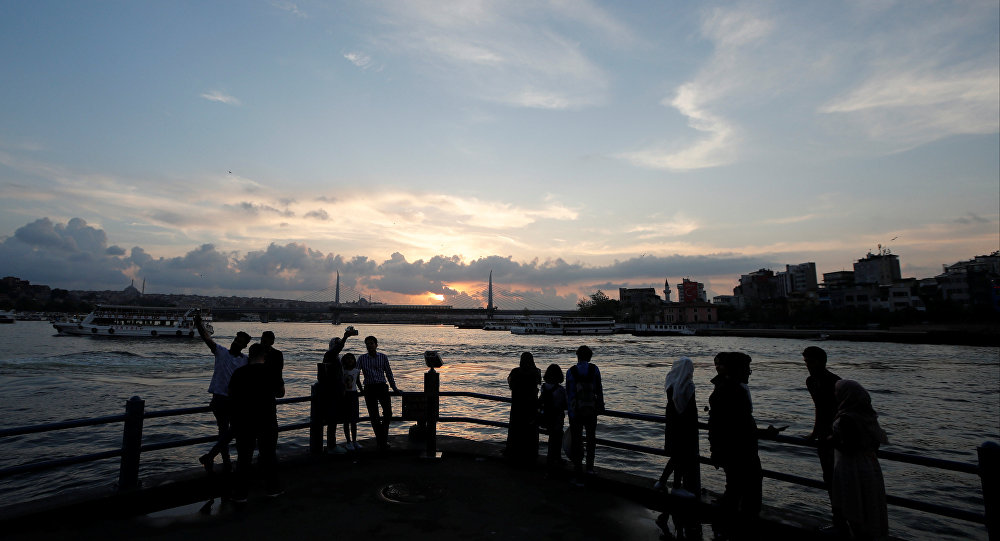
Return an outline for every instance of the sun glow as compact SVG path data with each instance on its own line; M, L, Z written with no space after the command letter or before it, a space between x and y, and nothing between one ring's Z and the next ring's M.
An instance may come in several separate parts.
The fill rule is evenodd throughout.
M428 295L430 300L436 302L443 302L445 299L444 295L438 294L430 294Z

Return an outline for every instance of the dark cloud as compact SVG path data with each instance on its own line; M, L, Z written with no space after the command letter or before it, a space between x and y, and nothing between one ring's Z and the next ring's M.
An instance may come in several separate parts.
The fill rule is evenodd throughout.
M137 245L127 253L117 245L107 246L105 233L76 218L59 225L44 217L17 230L15 234L0 243L0 275L14 275L33 282L72 289L122 289L133 275L148 281L147 291L271 296L296 298L331 288L339 270L343 291L371 292L376 296L440 294L447 297L446 303L460 307L485 305L486 284L492 270L495 297L505 299L504 305L534 309L542 307L569 308L576 304L576 291L591 292L601 288L614 298L618 287L661 287L666 276L689 276L699 281L718 275L737 275L761 268L780 268L776 261L730 253L701 256L644 256L596 267L559 259L519 262L508 256L488 256L465 262L458 256L438 256L410 261L398 251L381 263L363 256L348 257L320 252L300 243L270 244L266 248L243 253L220 251L214 244L204 244L179 257L155 258ZM454 288L477 283L476 290L460 293ZM261 208L246 202L252 210Z
M956 223L963 224L987 224L991 221L987 219L970 212L965 216L961 217L955 220Z
M307 218L313 218L325 221L330 219L329 215L326 210L320 209L307 212L304 216Z
M250 213L256 215L262 213L272 213L284 217L294 217L295 213L292 211L287 209L283 210L267 205L248 202L241 202L236 208L241 211Z

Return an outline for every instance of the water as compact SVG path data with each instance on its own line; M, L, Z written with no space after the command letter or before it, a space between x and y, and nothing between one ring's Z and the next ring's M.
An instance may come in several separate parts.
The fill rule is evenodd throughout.
M583 342L591 346L601 369L608 409L662 414L665 398L661 383L673 360L684 354L694 359L698 406L707 404L715 352L727 350L744 351L753 357L751 386L758 425L788 425L787 435L805 435L812 429L813 407L804 383L807 375L799 352L816 342L787 339L705 337L635 337L624 335L589 337L527 336L440 326L358 325L361 335L374 334L389 357L401 391L422 389L423 350L438 350L446 362L441 371L442 390L465 390L509 397L505 379L523 351L532 351L540 369L555 361L565 369L575 363L574 350ZM51 326L41 321L0 326L0 428L123 413L126 399L140 395L149 411L208 404L213 358L201 341L102 339L55 336ZM866 385L891 443L886 449L974 463L979 443L1000 439L1000 350L993 348L826 341L820 344L829 353L831 371ZM227 345L241 328L257 338L264 329L273 329L285 358L285 379L289 397L307 395L328 340L343 330L325 323L215 323L217 341ZM888 493L982 512L981 486L978 477L882 461ZM121 446L121 424L0 439L0 467L117 448ZM110 485L117 479L118 460L114 459L0 480L0 500L7 502L29 500L77 487ZM984 527L889 506L891 533L904 538L986 539ZM767 504L825 518L829 514L826 493L765 479L764 497ZM145 421L144 443L215 434L214 418L208 414ZM819 479L818 463L812 450L761 444L763 467ZM662 425L605 418L598 424L600 437L659 447L663 442ZM656 478L664 458L599 447L597 465ZM141 476L192 467L207 445L143 454ZM506 421L506 404L448 397L442 399L442 415L459 415ZM491 427L444 424L441 433L502 441L506 432ZM308 446L306 430L282 434L278 453L300 451ZM308 415L308 404L297 404L279 409L280 423L302 422ZM719 472L705 466L702 484L719 492L725 487ZM363 353L361 340L351 338L345 351ZM362 424L359 437L370 437L370 427ZM405 430L405 423L397 422L392 431ZM707 438L702 436L702 451L707 455Z

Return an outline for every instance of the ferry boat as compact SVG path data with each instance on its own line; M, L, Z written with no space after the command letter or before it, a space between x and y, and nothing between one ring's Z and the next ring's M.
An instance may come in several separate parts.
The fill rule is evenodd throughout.
M695 331L684 325L670 324L659 324L636 324L632 330L632 335L637 336L690 336L695 334Z
M559 317L551 317L547 318L537 317L533 317L519 321L517 324L510 326L511 334L527 335L546 334L549 329L553 328L554 321L558 321Z
M11 324L15 323L15 317L11 313L7 312L0 312L0 324Z
M611 318L601 318L571 317L569 318L562 318L552 321L552 327L545 329L545 334L552 335L596 335L613 334L615 329L615 321Z
M53 326L60 335L89 336L109 336L139 338L151 338L174 337L192 338L197 335L194 323L195 308L123 306L124 305L98 305L94 310L79 322L54 322ZM202 313L205 329L210 335L214 333L210 314Z

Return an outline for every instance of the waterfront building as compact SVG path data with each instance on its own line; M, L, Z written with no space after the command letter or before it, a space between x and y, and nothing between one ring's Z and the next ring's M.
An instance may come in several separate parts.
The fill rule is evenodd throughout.
M817 278L816 265L814 261L793 265L786 265L786 270L784 274L785 282L785 289L788 294L797 293L804 293L816 291L818 285Z
M657 294L655 288L619 288L619 297L620 309L624 314L625 321L632 323L653 323L662 321L660 308L664 304Z
M677 284L678 296L678 302L683 303L688 303L707 302L707 298L704 287L705 284L684 278L681 284Z
M861 259L854 263L854 278L856 284L869 284L890 285L894 282L901 279L899 256L890 253L888 248L880 249L878 254L868 253L865 258Z
M729 306L734 308L741 309L744 307L743 301L743 297L734 295L720 295L713 297L712 304Z
M679 324L705 326L705 324L713 324L718 322L718 306L704 301L684 303L683 302L666 304L664 308L663 313L664 322L671 324Z
M743 297L743 303L748 305L755 304L769 303L781 297L779 293L779 279L771 269L760 269L745 275L741 275L740 280L740 284L734 290L734 296Z
M943 265L943 273L935 277L938 291L943 301L969 306L991 305L1000 312L1000 250L989 255L977 256L970 260L962 261L949 265Z

